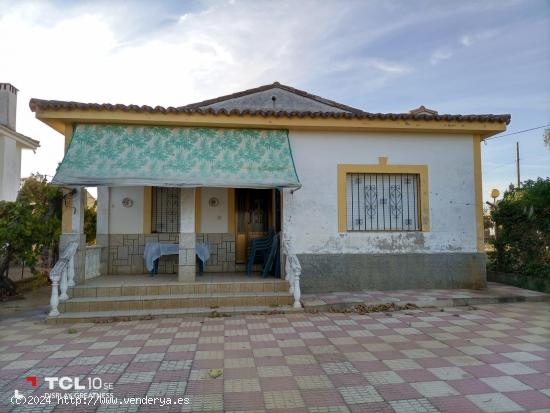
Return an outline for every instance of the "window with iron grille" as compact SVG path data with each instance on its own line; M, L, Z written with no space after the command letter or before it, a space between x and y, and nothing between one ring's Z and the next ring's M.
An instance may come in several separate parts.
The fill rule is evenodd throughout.
M152 204L151 213L152 211L151 228L152 232L161 233L175 233L179 232L180 188L154 187L152 189Z
M419 174L401 174L393 173L389 174L377 173L347 173L346 178L347 218L347 231L421 231L420 217L419 178Z

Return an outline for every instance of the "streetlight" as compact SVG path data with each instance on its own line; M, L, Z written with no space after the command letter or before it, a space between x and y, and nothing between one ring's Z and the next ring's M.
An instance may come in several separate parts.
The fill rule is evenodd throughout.
M498 198L500 194L500 191L498 189L494 188L490 191L490 195L492 199L493 197L493 205L496 206L496 198Z

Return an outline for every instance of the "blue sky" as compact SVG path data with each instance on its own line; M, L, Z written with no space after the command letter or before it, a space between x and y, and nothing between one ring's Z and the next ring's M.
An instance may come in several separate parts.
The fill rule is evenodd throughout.
M36 155L24 154L22 175L37 171L52 175L62 156L62 137L37 121L28 110L28 98L33 97L97 102L180 105L277 81L369 111L380 112L402 112L423 104L442 113L512 113L509 133L550 123L550 0L422 1L239 1L23 1L0 0L0 81L12 83L20 89L18 111L18 130L40 140L42 145ZM550 176L550 149L543 145L543 129L490 141L483 148L483 173L485 198L490 188L505 189L510 182L515 182L515 141L521 144L522 179Z

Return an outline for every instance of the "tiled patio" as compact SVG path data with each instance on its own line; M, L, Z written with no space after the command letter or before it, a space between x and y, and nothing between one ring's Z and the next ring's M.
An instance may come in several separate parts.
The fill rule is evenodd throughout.
M70 326L49 326L37 317L22 317L0 320L0 412L100 411L273 412L343 413L348 412L489 412L550 411L550 305L546 303L515 303L479 306L475 309L462 306L445 310L424 309L364 315L329 313L189 319L161 319L102 324L77 324ZM25 396L47 392L43 380L44 376L99 376L106 382L114 382L114 395L189 397L191 403L182 407L96 406L12 406L9 401L16 388ZM24 377L37 375L39 386L35 391ZM217 378L208 377L208 369L222 369L223 374Z
M481 290L461 289L390 290L384 291L336 292L331 293L303 294L302 299L305 308L327 309L333 307L347 307L355 304L362 303L371 305L391 303L403 304L412 303L420 307L448 307L469 305L490 304L502 302L528 301L532 302L543 301L550 301L550 294L534 291L497 283L489 282L486 289Z

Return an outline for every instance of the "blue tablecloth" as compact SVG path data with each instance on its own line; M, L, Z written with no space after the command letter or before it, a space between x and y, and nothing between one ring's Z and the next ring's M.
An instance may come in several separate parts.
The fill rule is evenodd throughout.
M165 255L179 255L179 244L171 244L155 242L147 242L144 251L144 258L148 272L153 271L154 265L154 261ZM208 244L199 242L200 243L196 243L196 254L200 260L204 263L210 258L210 249Z

